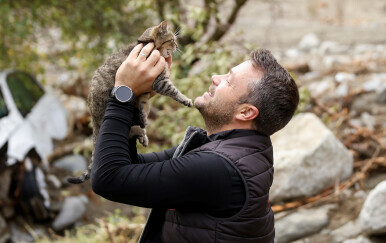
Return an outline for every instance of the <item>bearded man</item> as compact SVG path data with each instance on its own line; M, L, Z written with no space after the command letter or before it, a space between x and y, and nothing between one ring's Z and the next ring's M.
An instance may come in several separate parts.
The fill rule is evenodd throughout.
M152 90L152 85L156 77L164 70L166 63L171 64L171 58L165 60L157 50L153 50L154 46L151 42L145 46L141 45L136 46L118 70L116 75L115 88L109 100L102 125L96 143L92 176L92 187L95 192L109 200L152 209L139 242L273 242L275 233L273 213L269 204L269 190L273 180L273 149L269 136L284 127L293 116L299 101L297 85L287 71L279 65L269 51L262 49L252 52L250 59L229 70L227 74L213 76L209 91L194 100L195 106L201 113L206 125L206 131L199 128L188 127L184 138L179 146L161 152L145 154L138 154L136 148L136 139L127 139L131 126L138 123L138 110L136 106L136 97Z

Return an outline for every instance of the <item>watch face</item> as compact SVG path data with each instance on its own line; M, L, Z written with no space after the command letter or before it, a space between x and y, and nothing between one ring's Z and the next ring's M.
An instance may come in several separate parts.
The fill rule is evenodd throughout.
M115 97L120 101L123 102L127 102L131 99L132 95L132 92L130 88L126 86L122 86L118 87L115 93Z

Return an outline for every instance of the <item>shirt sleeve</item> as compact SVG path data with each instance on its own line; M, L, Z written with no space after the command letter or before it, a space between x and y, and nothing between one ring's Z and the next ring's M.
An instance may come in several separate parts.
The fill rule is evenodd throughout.
M172 158L175 151L177 147L175 147L159 152L155 152L143 154L138 154L139 163L145 163L158 162L170 159Z
M217 208L228 204L231 196L231 178L223 158L213 153L191 153L175 159L170 158L173 150L147 155L138 156L135 144L129 142L128 135L135 116L135 105L122 103L110 98L108 102L103 122L98 136L94 154L94 160L92 170L92 187L95 192L109 200L144 207L185 208Z

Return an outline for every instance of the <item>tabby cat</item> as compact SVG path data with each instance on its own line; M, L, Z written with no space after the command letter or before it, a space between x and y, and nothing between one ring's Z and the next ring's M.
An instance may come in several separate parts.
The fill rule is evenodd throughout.
M90 90L88 98L88 106L92 117L93 131L93 144L95 148L96 139L100 129L106 107L107 101L114 86L115 80L115 75L119 67L136 45L140 43L145 43L154 42L156 48L165 58L171 55L171 51L175 51L177 47L176 35L168 29L167 21L163 21L159 25L148 28L138 39L137 44L131 44L125 48L115 53L106 60L103 65L98 68L95 72L90 83ZM157 93L168 96L188 107L193 107L193 102L184 95L177 89L166 75L166 66L165 69L155 80L153 84L153 88ZM140 114L141 126L132 126L129 138L136 137L142 145L147 146L148 142L145 127L147 123L147 117L149 113L150 107L149 101L150 97L150 92L137 97ZM75 184L82 183L89 179L92 165L92 161L87 170L85 170L81 176L68 178L68 182Z

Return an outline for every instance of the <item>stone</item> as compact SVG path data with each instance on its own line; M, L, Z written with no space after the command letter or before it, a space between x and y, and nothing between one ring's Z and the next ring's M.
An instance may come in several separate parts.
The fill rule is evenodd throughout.
M23 229L17 226L15 223L11 222L9 225L11 233L11 241L14 242L24 242L22 243L29 242L35 242L34 238L27 232Z
M356 77L356 75L352 73L342 72L338 72L335 76L335 80L340 83L345 82L347 82L354 81Z
M368 112L365 112L361 113L361 122L368 130L373 131L375 126L377 122L374 116L370 115Z
M331 78L327 77L327 78L322 79L324 80L314 82L308 85L308 87L307 87L309 91L311 96L315 98L318 98L322 96L326 93L334 90L335 86L334 80Z
M7 224L4 218L0 215L0 241L1 243L6 242L10 239L11 236L8 229Z
M88 202L88 200L85 196L81 195L82 196L70 197L66 198L64 202L61 210L58 216L57 216L52 224L52 226L54 230L59 231L64 229L72 225L73 224L82 217L86 210L86 206Z
M327 69L331 69L335 68L340 65L344 65L345 64L350 63L351 59L346 56L333 55L329 55L324 57L323 58L322 63Z
M369 91L377 91L386 87L386 74L384 73L380 73L382 74L372 74L372 76L371 80L368 81L363 84L363 86L364 90Z
M49 174L47 177L47 181L51 184L57 189L61 188L62 184L58 178L54 175L53 174Z
M332 205L326 205L320 208L312 209L302 209L295 212L282 218L275 220L275 233L276 231L275 239L275 243L284 243L293 241L314 233L318 232L329 223L328 213L331 208L335 206Z
M362 230L357 220L353 221L350 221L342 226L332 231L331 234L334 240L334 242L343 242L344 240L352 238L357 236L360 235Z
M286 52L285 50L285 55L290 58L295 58L299 57L299 50L298 50L295 48L292 48L288 49Z
M358 190L360 191L356 191L353 196L354 196L354 198L366 199L368 195L369 194L362 190Z
M381 87L376 91L377 94L376 101L381 104L386 104L386 85L385 85Z
M87 167L87 163L83 156L79 155L69 155L53 162L53 165L54 167L64 169L69 172L72 173L85 170Z
M317 36L313 33L309 33L302 37L302 38L298 46L301 50L307 51L313 48L315 48L319 46L320 42Z
M369 194L363 206L359 216L359 220L361 227L363 231L370 235L375 234L386 234L386 206L385 208L386 202L386 180L384 180L375 187Z
M365 237L361 235L362 236L360 236L356 238L345 240L344 239L343 243L373 243L372 241Z
M337 54L346 53L349 49L349 47L347 46L339 45L338 43L331 41L326 41L322 42L319 48L319 53L320 55L333 54Z
M321 72L319 71L310 71L312 72L308 72L304 74L301 78L301 80L309 81L314 80L320 78L321 74Z
M275 170L273 184L270 191L270 201L274 202L301 197L314 195L320 192L325 188L334 184L337 180L343 181L351 176L353 168L353 158L351 154L339 140L335 136L322 122L317 116L312 113L300 113L293 118L285 128L271 136L274 150L274 164Z
M348 95L349 90L349 86L347 82L344 82L340 84L339 85L336 89L335 93L337 97L344 97Z

